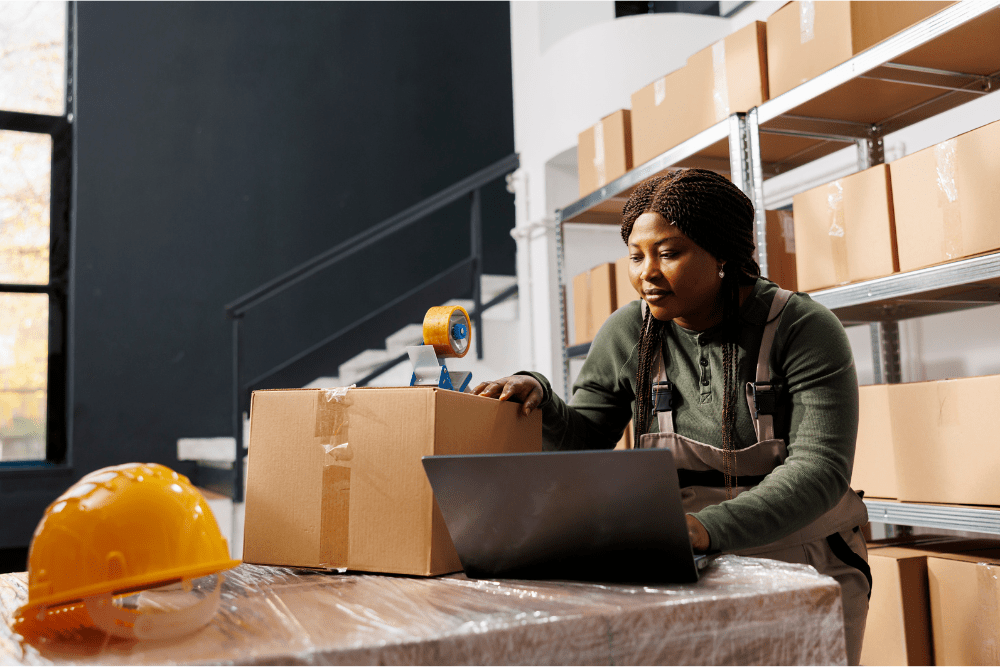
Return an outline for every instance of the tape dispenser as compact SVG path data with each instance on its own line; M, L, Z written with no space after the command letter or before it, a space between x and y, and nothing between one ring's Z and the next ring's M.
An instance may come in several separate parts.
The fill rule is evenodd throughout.
M448 358L460 358L465 356L470 348L471 322L467 312L462 306L439 306L430 308L425 315L423 322L423 337L424 345L405 347L414 371L409 386L435 386L440 388L462 392L468 387L472 376L471 372L466 371L454 372L448 370L444 360Z

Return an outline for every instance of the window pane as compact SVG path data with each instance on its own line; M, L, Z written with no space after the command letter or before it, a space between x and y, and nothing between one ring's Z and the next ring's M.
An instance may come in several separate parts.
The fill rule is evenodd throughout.
M33 284L47 284L49 272L49 205L51 181L51 139L49 135L6 131L0 131L0 283Z
M34 2L0 2L0 109L60 116L64 115L66 32L67 2Z
M0 461L27 460L44 460L46 456L46 428L49 295L0 293Z

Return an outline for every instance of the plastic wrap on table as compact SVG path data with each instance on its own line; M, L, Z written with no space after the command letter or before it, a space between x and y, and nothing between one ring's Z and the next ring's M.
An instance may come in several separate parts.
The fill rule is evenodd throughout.
M56 638L27 640L10 629L11 614L27 597L26 574L0 575L0 664L153 664L174 663L311 664L846 664L840 587L808 566L727 555L714 561L697 584L657 585L598 584L560 581L470 580L461 575L431 578L325 573L244 564L226 574L219 613L204 629L172 641L140 641L111 638L89 628L63 632Z

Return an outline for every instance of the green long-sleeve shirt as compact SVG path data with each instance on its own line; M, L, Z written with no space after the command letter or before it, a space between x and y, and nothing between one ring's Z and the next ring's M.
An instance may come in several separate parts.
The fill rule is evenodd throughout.
M858 426L858 384L850 346L840 321L827 309L804 294L796 294L785 307L770 357L772 378L782 383L774 436L785 439L789 457L753 489L732 500L706 508L694 515L707 528L713 549L730 551L766 545L804 526L835 505L849 488ZM543 375L528 372L543 384L543 434L545 449L560 450L613 448L635 411L635 390L641 320L640 301L635 301L614 312L599 331L574 387L570 405L554 394ZM673 386L675 430L681 435L718 447L722 447L722 349L718 327L702 332L688 331L671 322L663 331L668 355L666 373ZM739 342L739 391L737 423L737 448L751 446L757 439L742 387L754 380L763 329L777 285L760 278L741 308L741 332ZM650 419L650 432L658 431L656 419Z

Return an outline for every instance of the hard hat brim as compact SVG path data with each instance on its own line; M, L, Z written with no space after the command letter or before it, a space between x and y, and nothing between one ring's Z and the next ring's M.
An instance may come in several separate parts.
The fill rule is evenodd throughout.
M114 596L124 595L185 580L195 579L235 568L241 564L242 560L227 560L201 564L197 566L164 570L100 583L33 599L15 611L14 620L28 617L48 607L68 605L94 595L109 593Z

